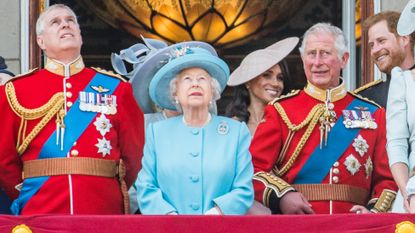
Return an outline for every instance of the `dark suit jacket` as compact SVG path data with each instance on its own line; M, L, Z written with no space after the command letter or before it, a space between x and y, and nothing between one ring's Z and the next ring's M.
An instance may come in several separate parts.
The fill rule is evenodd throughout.
M364 97L374 101L384 108L386 109L388 93L389 89L390 81L390 75L387 75L387 77L386 81L382 82L379 83L364 90L357 93L358 94Z

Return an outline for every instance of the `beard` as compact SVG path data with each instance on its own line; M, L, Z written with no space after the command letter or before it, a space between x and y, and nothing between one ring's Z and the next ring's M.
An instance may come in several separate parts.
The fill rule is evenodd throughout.
M402 64L405 58L405 54L403 51L399 51L397 50L393 51L389 50L389 54L387 55L388 57L384 59L384 61L379 62L375 62L375 63L381 72L388 74L391 74L391 71L394 67L399 66Z

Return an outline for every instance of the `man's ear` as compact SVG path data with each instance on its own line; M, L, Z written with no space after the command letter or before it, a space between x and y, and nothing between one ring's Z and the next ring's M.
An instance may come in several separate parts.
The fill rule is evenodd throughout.
M341 59L342 63L342 69L345 68L349 59L350 54L348 53L350 52L345 52L342 57Z
M404 47L404 48L410 45L410 37L408 36L399 36L398 39L398 43L399 41L400 46Z
M39 47L43 50L45 49L45 45L44 40L42 35L38 36L37 37L37 42Z

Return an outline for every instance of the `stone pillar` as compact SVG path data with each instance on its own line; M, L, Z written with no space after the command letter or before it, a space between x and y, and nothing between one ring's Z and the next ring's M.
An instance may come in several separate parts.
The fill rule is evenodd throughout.
M20 51L20 1L12 0L1 0L0 3L0 56L4 57L9 68L9 70L16 74L20 74L20 58L21 60Z
M401 12L409 0L392 0L394 1L388 0L381 0L381 11L396 11Z

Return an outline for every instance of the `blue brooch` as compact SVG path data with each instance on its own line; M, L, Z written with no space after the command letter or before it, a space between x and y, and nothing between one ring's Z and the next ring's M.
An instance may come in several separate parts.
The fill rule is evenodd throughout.
M217 130L219 134L225 135L227 134L229 130L229 126L227 122L221 122L218 126Z

